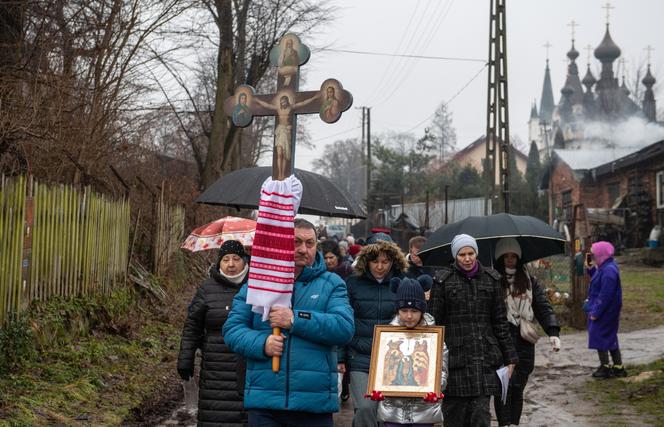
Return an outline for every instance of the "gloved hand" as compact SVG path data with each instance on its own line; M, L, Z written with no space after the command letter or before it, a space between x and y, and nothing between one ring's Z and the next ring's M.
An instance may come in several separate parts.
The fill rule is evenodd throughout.
M192 376L193 378L193 369L187 368L178 368L177 370L179 375L184 381L188 381Z
M380 401L384 400L384 396L381 391L373 390L371 394L365 394L364 396L365 398L369 398L374 401Z
M561 346L561 341L559 337L554 336L550 336L549 339L550 342L552 346L552 350L553 352L557 352L560 350Z
M428 392L423 398L424 401L428 403L436 403L444 398L444 394L442 393L441 392L438 396L436 393L432 392Z

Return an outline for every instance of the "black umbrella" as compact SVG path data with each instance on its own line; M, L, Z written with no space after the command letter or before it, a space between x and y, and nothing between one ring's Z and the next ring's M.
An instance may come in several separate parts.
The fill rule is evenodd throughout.
M451 242L457 234L467 234L472 236L477 240L479 251L479 258L483 265L492 265L495 246L498 240L503 237L515 237L521 246L523 262L528 262L556 254L565 253L566 239L556 230L539 219L529 216L520 216L501 213L489 216L468 217L455 223L442 226L431 235L418 254L423 261L425 265L446 265L453 261L451 250Z
M254 167L237 170L227 174L219 179L209 187L197 198L196 202L205 204L220 205L238 208L256 209L258 206L261 187L266 178L271 175L272 167ZM366 218L365 214L361 207L351 200L342 190L326 177L312 172L295 169L295 176L302 182L303 192L299 213L336 217L351 218Z

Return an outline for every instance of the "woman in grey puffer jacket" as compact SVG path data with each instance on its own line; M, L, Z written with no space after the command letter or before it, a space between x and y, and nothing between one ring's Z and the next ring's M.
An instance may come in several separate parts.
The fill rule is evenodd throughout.
M435 321L432 315L426 313L426 303L424 292L431 289L432 281L431 277L427 275L421 275L417 280L393 278L390 283L392 291L397 293L396 304L398 312L389 325L411 328L422 326L435 326ZM384 427L416 424L420 426L439 424L443 422L442 401L429 402L424 400L423 397L389 397L379 402L378 411L378 419L384 423ZM447 383L448 369L448 349L443 342L441 378L441 392L445 389Z

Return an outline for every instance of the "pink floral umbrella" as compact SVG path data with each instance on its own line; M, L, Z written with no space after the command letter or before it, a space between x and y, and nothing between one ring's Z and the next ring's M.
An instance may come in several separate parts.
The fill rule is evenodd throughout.
M245 246L252 246L256 227L256 221L250 219L228 216L196 228L185 240L181 247L193 252L218 248L227 240L237 240Z

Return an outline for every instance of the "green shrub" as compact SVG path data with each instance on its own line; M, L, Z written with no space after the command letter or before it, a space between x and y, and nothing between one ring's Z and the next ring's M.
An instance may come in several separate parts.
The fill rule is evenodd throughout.
M18 370L22 364L34 359L37 353L34 338L27 317L23 316L17 319L11 320L0 330L0 374L6 374Z

